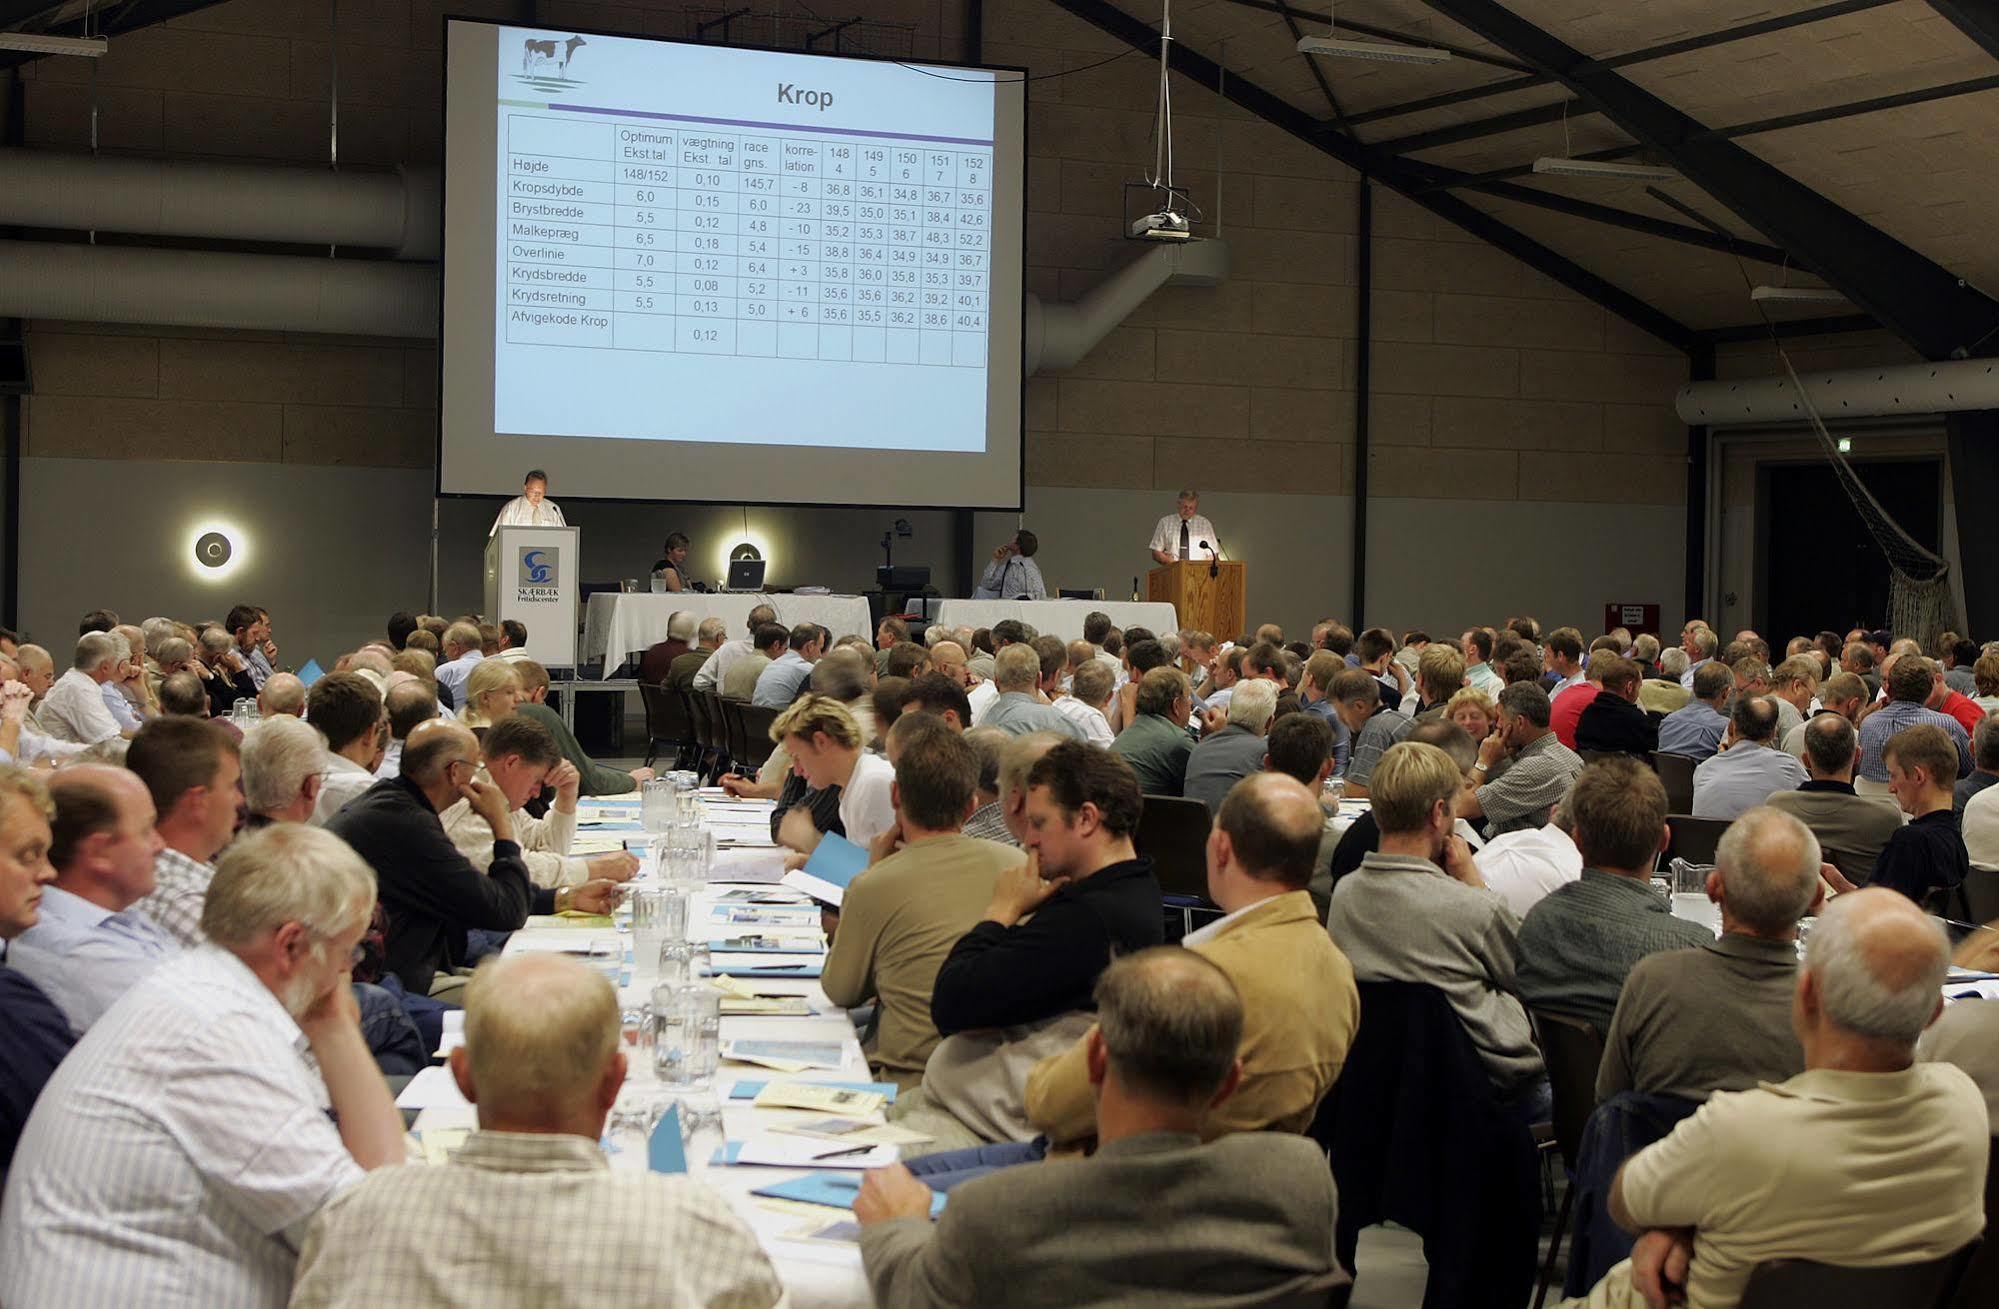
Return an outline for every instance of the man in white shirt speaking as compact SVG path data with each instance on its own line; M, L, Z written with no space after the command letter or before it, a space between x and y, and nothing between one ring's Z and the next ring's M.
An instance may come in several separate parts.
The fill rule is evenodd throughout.
M1167 564L1180 560L1209 560L1217 557L1218 536L1211 522L1198 512L1198 492L1183 489L1177 496L1177 512L1163 517L1155 527L1150 546L1151 555L1157 564Z
M562 512L554 502L546 499L547 475L542 469L532 469L525 475L522 494L509 501L498 514L489 532L489 538L502 526L559 527L566 526Z

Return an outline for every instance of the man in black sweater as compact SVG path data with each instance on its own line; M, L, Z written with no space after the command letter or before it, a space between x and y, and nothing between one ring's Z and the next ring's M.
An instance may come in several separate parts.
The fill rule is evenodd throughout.
M1636 703L1643 677L1636 662L1601 651L1592 658L1590 672L1603 688L1578 717L1575 738L1578 751L1621 752L1647 760L1657 748L1658 724Z
M325 824L373 866L388 923L384 964L414 994L436 993L435 982L449 982L449 970L464 961L468 929L508 932L522 927L530 913L555 913L570 909L608 914L620 900L621 887L607 880L549 890L533 887L512 830L510 808L499 788L478 778L479 744L470 730L451 720L436 719L416 726L405 744L400 776L378 782L339 811ZM446 835L437 815L459 798L465 798L495 833L491 863L484 870L465 859Z
M1026 777L1027 865L1001 876L982 920L957 942L938 973L932 997L932 1017L941 1033L1020 1026L1065 1013L1094 1009L1093 988L1112 957L1162 943L1162 893L1149 860L1135 855L1132 840L1143 801L1135 774L1124 758L1098 747L1070 740L1048 750Z

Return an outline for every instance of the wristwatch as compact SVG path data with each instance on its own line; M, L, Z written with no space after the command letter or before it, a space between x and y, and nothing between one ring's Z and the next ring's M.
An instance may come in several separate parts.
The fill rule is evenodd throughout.
M1489 772L1489 765L1482 760L1475 762L1473 767L1475 772L1482 773Z

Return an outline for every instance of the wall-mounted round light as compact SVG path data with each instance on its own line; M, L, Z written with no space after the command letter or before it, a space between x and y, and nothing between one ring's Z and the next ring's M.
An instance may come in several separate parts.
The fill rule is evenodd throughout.
M730 564L742 560L769 560L771 556L768 542L757 531L736 531L720 539L725 543L718 551L718 572L725 577Z
M197 580L204 582L217 582L234 574L241 566L246 554L247 544L243 533L232 525L210 521L193 526L189 548L190 573Z

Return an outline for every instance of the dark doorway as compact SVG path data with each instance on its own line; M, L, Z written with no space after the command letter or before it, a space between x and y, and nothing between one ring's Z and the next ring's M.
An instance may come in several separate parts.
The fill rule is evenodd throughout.
M1758 626L1776 645L1792 636L1830 629L1843 633L1854 626L1877 627L1887 619L1890 574L1888 564L1829 463L1767 464L1759 468L1757 521L1759 526ZM1927 458L1854 462L1860 480L1898 524L1925 547L1938 550L1941 530L1941 460Z

